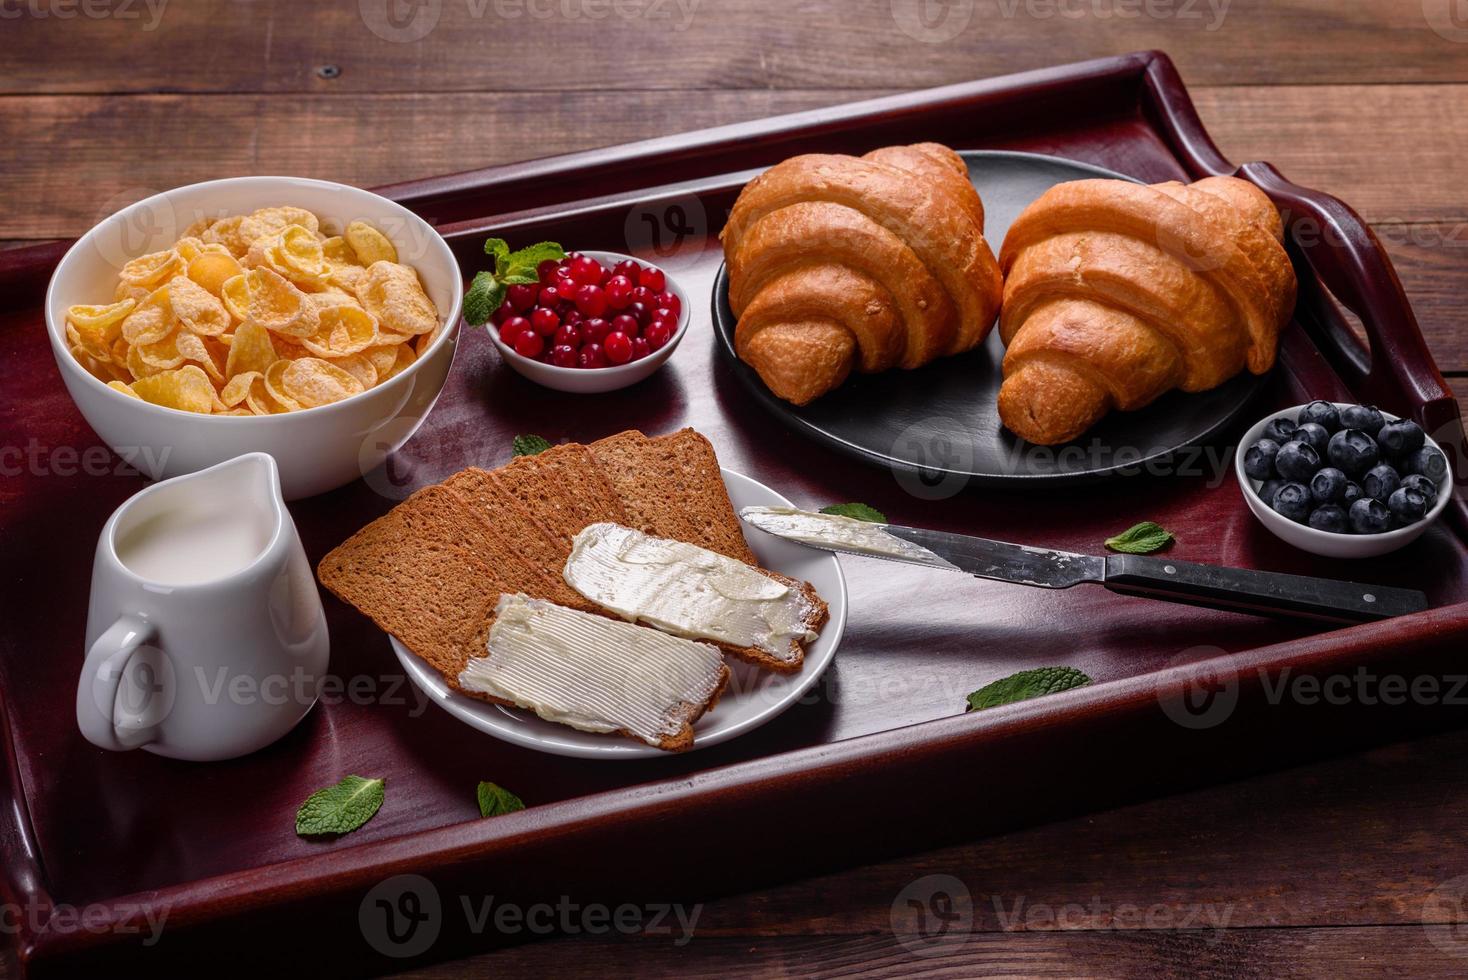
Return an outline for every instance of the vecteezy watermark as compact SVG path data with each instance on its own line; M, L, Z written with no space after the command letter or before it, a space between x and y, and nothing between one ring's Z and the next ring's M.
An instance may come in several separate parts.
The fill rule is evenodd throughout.
M650 256L651 261L667 270L675 272L696 262L710 244L708 215L700 197L690 194L639 205L629 212L624 223L624 236L629 252Z
M1461 875L1443 882L1426 899L1421 917L1424 930L1430 942L1441 951L1457 957L1468 958L1468 875Z
M95 935L141 936L140 942L143 947L154 947L160 940L172 908L168 903L158 906L125 903L72 905L64 903L51 905L28 901L24 903L0 903L0 936L14 936L23 931L37 933L43 929L76 930Z
M1422 0L1422 9L1425 20L1431 29L1443 39L1459 43L1468 43L1468 0Z
M935 874L922 877L907 884L893 900L890 911L890 928L898 943L915 956L928 957L945 954L968 941L972 934L974 925L974 911L971 893L963 881L951 874Z
M359 906L358 921L363 938L377 953L398 959L422 955L434 945L451 915L462 921L464 930L474 935L496 934L505 936L588 935L616 934L667 937L679 948L692 940L703 906L672 903L632 904L580 903L563 894L554 902L523 904L499 900L492 894L454 896L446 903L433 883L422 875L404 874L381 881L365 894Z
M1380 674L1363 665L1353 671L1329 674L1298 673L1288 665L1277 672L1256 668L1257 685L1266 703L1276 707L1287 704L1305 707L1375 706L1468 707L1468 674L1431 675ZM1197 730L1214 728L1228 720L1237 708L1244 675L1224 665L1211 663L1211 658L1225 656L1225 651L1215 647L1194 647L1175 659L1198 664L1180 689L1160 675L1157 684L1157 698L1165 714L1182 727Z
M134 21L139 22L141 31L152 32L160 25L169 0L0 0L0 20L12 20L22 18L65 21L76 19Z
M1000 929L1005 932L1032 931L1096 930L1105 929L1124 931L1187 931L1212 930L1212 935L1205 941L1212 945L1221 940L1234 911L1233 904L1193 903L1179 906L1157 903L1145 906L1132 903L1114 903L1094 895L1085 902L1050 903L1029 901L1023 895L1007 900L1002 896L993 894L991 901Z
M164 471L173 447L118 447L115 452L103 446L76 447L67 445L46 446L33 437L23 446L0 446L0 476L11 477L26 475L39 477L106 476L147 476L157 480Z
M915 40L933 44L949 41L959 36L969 25L973 18L977 0L890 0L891 15L900 32Z
M612 19L661 23L678 32L686 31L703 0L449 0L462 3L469 20L480 20L488 17L509 22L554 20L602 22ZM358 0L359 14L364 25L377 37L393 43L409 43L422 40L438 26L444 12L445 0Z

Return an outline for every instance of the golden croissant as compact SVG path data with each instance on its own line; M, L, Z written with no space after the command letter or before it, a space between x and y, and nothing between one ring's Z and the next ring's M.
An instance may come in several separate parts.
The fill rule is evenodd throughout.
M981 342L993 325L1003 290L997 262L983 235L984 210L961 156L943 145L928 143L878 149L860 157L812 153L786 160L750 182L740 193L721 237L728 266L730 306L737 319L735 350L779 397L801 406L839 386L853 369L863 372L919 367L938 357L968 351Z
M1137 410L1174 388L1193 393L1216 387L1246 368L1260 375L1274 364L1279 334L1292 315L1298 283L1284 247L1281 217L1267 196L1250 182L1230 177L1212 177L1189 184L1170 182L1147 186L1118 180L1083 180L1057 185L1038 198L1014 221L1001 248L1000 264L1006 278L999 331L1007 347L998 407L1003 424L1020 437L1039 444L1056 444L1075 439L1112 409Z

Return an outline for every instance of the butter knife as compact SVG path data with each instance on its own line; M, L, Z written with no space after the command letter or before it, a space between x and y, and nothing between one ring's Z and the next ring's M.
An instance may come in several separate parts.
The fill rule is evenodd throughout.
M948 532L860 521L849 518L786 508L745 507L739 516L753 527L782 538L824 550L964 572L977 577L1044 588L1062 589L1085 583L1100 584L1113 592L1218 609L1349 623L1379 620L1426 610L1426 595L1420 591L1272 572L1207 565L1171 559L1127 554L1096 556L1040 548Z

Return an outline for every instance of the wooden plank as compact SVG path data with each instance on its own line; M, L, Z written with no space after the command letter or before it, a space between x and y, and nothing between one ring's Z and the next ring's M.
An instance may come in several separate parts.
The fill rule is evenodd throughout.
M1293 84L1466 81L1468 64L1461 43L1468 31L1451 21L1451 0L1374 0L1366 4L1333 0L950 0L817 0L720 3L703 0L434 0L307 4L285 0L196 0L89 0L84 14L77 0L27 0L7 6L6 43L0 50L0 92L338 92L623 89L918 88L1147 48L1167 49L1193 84ZM340 70L333 78L317 73L326 64Z
M664 937L657 941L589 938L535 944L398 974L403 980L551 976L572 980L622 976L714 980L732 975L780 977L1075 977L1244 978L1315 977L1352 978L1461 976L1463 961L1445 927L1379 927L1375 928L1237 930L1215 933L1145 931L994 934L937 942L920 958L889 936L696 938L683 947Z
M0 140L9 149L9 179L0 190L0 238L40 238L76 235L119 206L152 190L201 179L242 173L292 173L370 185L505 162L826 105L881 93L820 90L777 92L558 92L298 97L149 95L129 97L55 96L0 98ZM1462 189L1468 157L1468 98L1455 86L1330 87L1202 89L1196 95L1205 119L1223 151L1235 159L1268 158L1294 180L1339 194L1375 223L1458 222L1468 220Z

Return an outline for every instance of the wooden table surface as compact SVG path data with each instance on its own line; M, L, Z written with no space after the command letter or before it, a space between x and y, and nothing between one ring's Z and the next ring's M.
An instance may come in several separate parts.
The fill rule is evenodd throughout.
M1231 160L1269 159L1297 182L1331 191L1358 208L1388 245L1440 366L1451 380L1468 375L1468 6L1461 0L372 0L324 4L269 0L0 0L0 135L7 179L0 186L0 242L10 245L80 233L105 214L152 191L205 178L250 173L301 173L368 186L1139 49L1162 48L1175 59L1214 138ZM711 900L701 908L692 941L678 946L673 935L565 936L419 971L415 976L812 974L1305 976L1464 975L1468 964L1468 730L753 893ZM913 881L935 874L955 876L972 896L973 925L913 951L893 937L891 911Z

